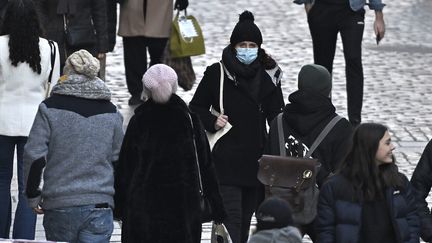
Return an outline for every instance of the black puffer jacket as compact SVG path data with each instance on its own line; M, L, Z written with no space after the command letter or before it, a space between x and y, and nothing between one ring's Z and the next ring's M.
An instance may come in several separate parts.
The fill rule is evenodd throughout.
M106 53L108 49L107 18L106 1L102 0L73 0L75 5L76 11L73 15L68 17L70 25L81 26L93 25L97 36L97 43L92 46L84 46L77 49L85 49L94 55L101 53ZM65 43L64 24L63 15L57 13L57 7L59 0L35 0L41 14L41 22L46 34L46 38L53 40L57 42L60 50L61 65L63 67L67 56L77 50L76 48L67 47Z
M353 200L356 197L351 182L341 175L337 175L330 178L323 186L320 193L318 208L318 214L316 227L319 243L346 243L359 242L362 224L362 215L363 203ZM405 185L404 189L398 190L394 188L387 188L384 193L386 204L389 210L390 216L390 220L394 229L396 238L396 243L419 243L419 220L415 208L415 198L413 190L405 176L404 178ZM378 218L375 220L382 220Z
M335 109L329 98L316 94L305 91L297 91L288 96L291 103L286 105L283 114L283 119L284 135L285 141L291 135L299 140L309 148L330 120L336 116ZM352 128L349 122L344 118L338 122L323 140L312 155L313 158L317 158L321 164L321 167L317 177L317 182L320 186L330 173L335 171L339 164L346 154L352 132ZM270 127L269 141L265 152L274 155L279 155L279 140L277 130L277 122L275 118Z
M427 145L416 167L411 179L411 183L415 189L417 197L417 204L421 221L421 236L424 241L428 242L432 242L432 217L431 212L426 201L432 186L432 139Z
M224 78L223 104L228 120L233 127L230 131L217 142L212 152L218 177L221 185L254 186L258 185L257 175L258 167L258 160L263 151L267 134L266 120L270 123L274 117L281 112L284 105L280 81L282 74L278 66L266 71L257 58L249 67L254 70L247 70L247 74L257 72L250 77L243 76L237 71L241 69L245 70L247 67L239 62L233 55L229 46L224 50L223 61L225 69ZM211 106L220 111L219 102L220 80L220 66L218 62L207 68L193 98L190 103L191 110L198 114L203 123L206 130L210 132L215 132L214 125L217 117L208 112Z

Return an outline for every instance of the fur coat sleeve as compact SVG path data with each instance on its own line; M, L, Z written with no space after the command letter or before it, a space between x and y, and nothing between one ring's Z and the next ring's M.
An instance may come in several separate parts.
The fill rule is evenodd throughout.
M126 206L126 198L131 181L133 171L136 166L137 161L130 158L136 158L138 155L138 151L136 147L132 145L133 143L134 132L137 128L137 124L136 117L134 116L129 120L128 128L124 137L118 161L115 165L115 182L114 186L115 190L114 200L115 204L114 213L114 218L119 220L123 220L124 214L124 209Z

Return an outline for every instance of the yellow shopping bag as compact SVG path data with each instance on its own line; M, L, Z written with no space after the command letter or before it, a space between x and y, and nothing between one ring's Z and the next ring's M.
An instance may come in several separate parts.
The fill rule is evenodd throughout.
M200 27L197 20L191 15L187 15L186 9L183 15L180 16L180 11L178 11L173 21L170 39L170 49L172 57L183 57L200 55L205 54L205 49L204 38Z

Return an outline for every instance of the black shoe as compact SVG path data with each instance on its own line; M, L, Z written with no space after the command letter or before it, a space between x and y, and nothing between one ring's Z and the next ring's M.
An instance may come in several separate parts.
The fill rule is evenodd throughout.
M140 98L139 96L133 96L129 99L128 104L128 105L132 106L137 105L144 103Z

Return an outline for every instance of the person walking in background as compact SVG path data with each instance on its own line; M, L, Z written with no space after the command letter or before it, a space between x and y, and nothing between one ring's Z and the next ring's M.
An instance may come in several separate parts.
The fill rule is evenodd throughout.
M1 32L4 18L5 10L6 12L6 8L8 1L8 0L0 0L0 34Z
M432 176L431 178L432 170L432 139L427 145L423 152L421 157L415 169L411 179L411 182L416 192L417 198L417 203L418 211L421 221L421 235L422 239L426 242L432 242L432 218L431 211L428 206L426 199L431 191L432 183Z
M26 194L30 207L40 214L44 213L44 220L43 224L47 241L75 242L109 242L110 237L113 230L113 214L114 176L113 163L117 161L123 137L123 118L115 105L110 102L111 92L102 80L97 77L99 69L99 61L85 50L79 50L68 57L64 69L65 74L53 88L51 97L41 103L29 135L28 141L24 148L24 155L26 182ZM43 185L40 189L42 175L43 173Z
M23 150L39 105L49 91L48 81L55 85L60 74L58 48L55 42L51 47L48 40L41 38L42 32L35 7L31 0L10 0L6 9L3 29L0 39L0 238L10 238L10 232L12 208L11 199L11 185L13 174L15 148L17 156L18 202L14 218L12 238L33 240L35 236L36 215L28 205L24 192ZM52 57L51 48L56 48L56 54ZM51 64L52 58L54 62L53 69ZM51 71L53 73L49 81Z
M159 1L161 0L127 0L121 1L120 9L119 26L118 35L123 36L124 61L127 87L131 95L128 105L137 105L143 102L140 97L143 89L141 78L147 69L147 50L150 56L150 66L161 62L164 50L171 32L171 28L173 16L173 0ZM176 0L174 5L175 9L182 10L186 9L188 5L188 0Z
M294 154L301 150L299 157L303 157L323 130L332 119L337 116L336 110L329 97L331 92L332 87L330 74L325 67L314 64L303 65L298 75L298 90L289 95L288 99L290 103L285 106L282 117L285 143L291 145L298 144L298 147L292 146L285 146L287 150L287 154ZM352 132L351 124L344 118L337 122L312 154L312 157L318 159L321 165L317 175L317 184L320 187L328 177L336 171L346 154L348 147L348 142L351 138ZM277 121L275 118L270 126L268 143L267 144L266 153L273 155L280 155L279 137ZM308 224L304 225L298 225L300 222L294 222L301 228L302 234L308 234L315 243L316 238L314 226L314 220ZM290 148L294 148L298 151L290 151Z
M113 0L106 0L107 20L107 32L108 44L108 48L107 52L113 52L116 43L117 19L117 1ZM106 55L104 55L99 58L100 66L100 70L98 75L102 80L106 81Z
M294 225L291 208L288 203L283 199L276 197L269 197L259 207L256 214L257 221L256 232L251 237L248 243L302 243L302 237L299 230Z
M364 79L362 63L362 43L365 21L364 21L366 0L295 0L294 2L300 4L305 4L306 11L313 44L314 58L314 62L327 68L330 73L332 72L338 33L340 33L342 41L345 60L346 83L349 120L354 127L361 123L361 114L363 99L363 89ZM370 9L375 10L375 18L374 27L377 43L384 37L385 31L385 24L382 10L385 5L379 0L370 0L368 4Z
M63 70L66 58L72 53L81 49L85 49L99 59L103 59L108 49L107 18L106 1L100 0L34 0L38 6L43 26L44 26L47 38L55 41L59 44L61 63L61 70ZM68 38L65 29L68 29L72 38Z
M223 105L226 111L217 117L209 111L211 107L220 112L221 108L219 102L221 64L215 63L207 68L190 103L190 109L198 114L208 132L213 133L225 126L228 121L233 127L217 142L212 151L212 155L221 187L221 193L228 216L224 223L234 243L243 243L247 241L251 217L257 207L257 198L260 187L257 179L258 161L263 152L267 132L266 127L266 119L269 124L282 110L284 105L281 87L282 72L277 63L261 47L263 40L261 32L255 23L253 13L245 11L239 16L239 21L232 32L229 45L223 50L221 63L223 67Z
M411 185L405 176L399 172L392 152L396 148L393 144L387 127L380 124L365 123L358 126L354 133L350 150L338 173L329 179L321 188L318 206L317 228L318 242L323 243L346 243L350 242L389 243L399 242L404 243L410 243L419 242L419 230L420 224L416 209L415 195Z
M177 75L171 67L163 64L157 64L150 67L143 77L143 98L145 102L135 109L135 114L130 120L123 143L118 164L116 169L115 186L115 218L122 220L122 242L197 243L201 241L200 183L201 179L204 193L209 200L213 211L212 219L219 224L224 219L225 213L213 165L211 160L209 147L205 133L197 115L191 113L183 100L175 94L177 87Z

